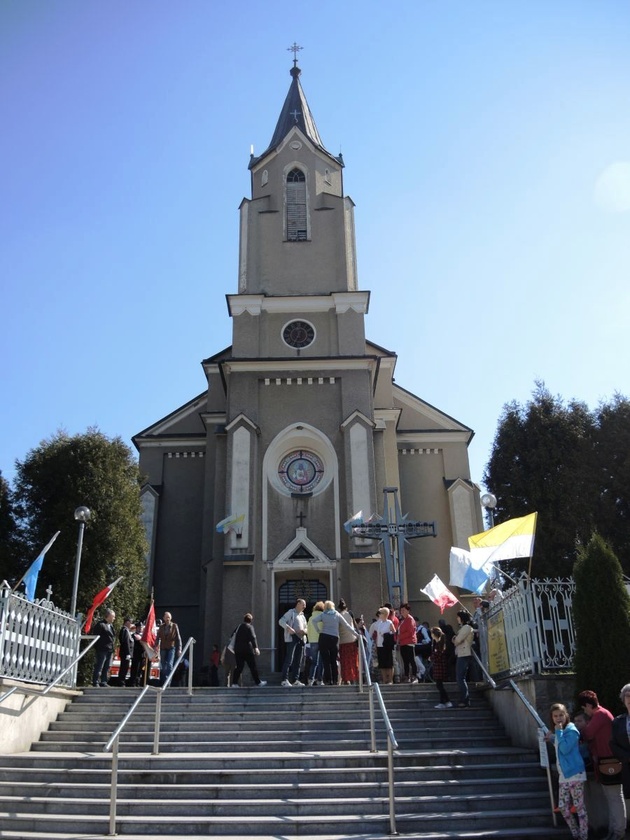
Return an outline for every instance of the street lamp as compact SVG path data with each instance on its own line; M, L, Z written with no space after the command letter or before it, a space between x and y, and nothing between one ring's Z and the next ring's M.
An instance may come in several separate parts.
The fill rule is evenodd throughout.
M83 541L83 536L86 522L91 518L91 512L89 508L85 506L81 506L75 509L74 514L75 520L79 521L79 531L75 567L74 578L70 614L76 618L76 609L79 577L80 565Z
M497 498L491 493L484 493L480 499L482 506L487 510L490 524L490 527L494 527L494 509L497 504Z

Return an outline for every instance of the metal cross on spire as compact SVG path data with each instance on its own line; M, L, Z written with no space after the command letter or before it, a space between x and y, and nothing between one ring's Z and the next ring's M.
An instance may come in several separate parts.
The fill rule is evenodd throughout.
M293 57L294 65L295 66L297 66L297 53L303 49L303 47L298 45L295 41L294 41L293 45L286 49L289 51L293 52L294 58Z

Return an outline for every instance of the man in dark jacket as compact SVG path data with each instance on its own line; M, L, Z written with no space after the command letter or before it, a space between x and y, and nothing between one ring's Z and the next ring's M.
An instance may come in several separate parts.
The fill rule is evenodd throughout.
M253 617L249 612L244 616L243 621L236 630L234 642L234 653L236 661L236 666L232 680L232 688L240 688L239 681L245 664L248 664L253 680L257 686L263 686L267 684L265 681L261 681L258 672L256 662L256 658L260 653L254 628L252 624Z
M629 734L630 714L630 684L625 684L621 690L620 697L621 701L626 708L627 712L614 718L611 729L611 738L610 745L612 754L622 762L622 782L624 794L624 799L630 798L630 738Z
M97 623L94 628L94 632L99 638L94 647L95 651L95 663L93 673L93 687L101 686L103 687L108 685L108 674L114 649L115 637L115 631L113 625L115 618L115 612L107 608L104 620Z
M132 660L134 645L133 631L134 627L132 617L127 617L124 622L119 634L119 656L120 660L119 679L119 684L125 687L127 674L129 672Z

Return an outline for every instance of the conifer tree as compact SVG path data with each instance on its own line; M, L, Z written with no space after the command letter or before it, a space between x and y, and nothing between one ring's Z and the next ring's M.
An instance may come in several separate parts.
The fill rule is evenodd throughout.
M574 577L576 589L573 599L573 615L576 638L575 672L576 676L576 692L589 689L596 692L601 704L615 714L622 711L619 699L620 688L628 681L630 673L630 598L625 587L621 565L613 552L599 535L594 534L586 547L580 549L574 568Z

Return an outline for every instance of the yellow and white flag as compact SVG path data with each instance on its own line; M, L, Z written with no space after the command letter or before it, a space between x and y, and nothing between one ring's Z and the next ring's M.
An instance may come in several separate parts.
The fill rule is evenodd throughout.
M528 558L533 555L537 513L533 513L523 517L511 519L479 534L474 535L468 538L472 564L477 568L483 567L486 562L494 563L509 559Z
M236 531L240 525L241 526L245 519L245 514L232 514L216 524L216 531L225 534L231 530Z

